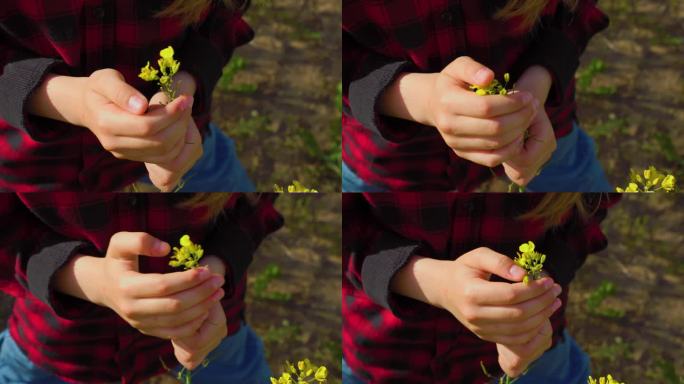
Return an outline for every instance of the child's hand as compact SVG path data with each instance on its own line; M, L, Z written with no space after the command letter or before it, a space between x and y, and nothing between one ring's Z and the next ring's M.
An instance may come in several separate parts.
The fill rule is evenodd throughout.
M538 332L528 343L520 345L511 345L497 344L498 358L500 367L508 376L512 378L520 376L528 367L532 363L536 360L547 350L552 346L552 335L553 331L549 320L546 320Z
M209 317L193 335L186 337L172 340L175 355L178 361L185 367L191 370L197 367L213 349L215 349L222 340L227 334L226 321L225 314L220 303L216 303L211 309ZM210 255L202 258L201 264L207 268L216 276L224 276L226 272L226 268L224 263L220 258Z
M505 172L511 181L520 186L526 186L533 178L537 176L543 166L550 158L557 147L557 144L552 126L545 111L543 109L538 112L536 117L532 122L528 131L528 136L520 151L507 159L503 164Z
M112 236L105 259L101 259L100 273L93 276L99 289L93 301L98 304L111 308L132 326L145 334L167 339L192 335L201 328L206 319L212 316L210 312L223 296L224 292L220 287L225 283L223 277L214 275L206 268L200 268L165 274L142 274L138 272L138 254L154 257L166 257L169 252L169 245L145 233L120 232Z
M185 137L192 110L193 98L187 94L179 97L168 105L148 110L148 101L139 91L127 84L120 73L112 69L103 69L95 72L81 83L79 100L82 107L80 118L75 123L86 127L94 133L104 148L117 158L143 162L147 161L166 162L174 158L173 150L178 147ZM177 124L179 120L186 123Z
M561 292L561 287L548 278L533 281L528 284L520 283L490 282L489 278L494 274L512 281L521 281L524 273L510 258L486 248L479 248L465 254L452 262L450 284L444 287L443 305L463 324L480 338L491 342L516 345L528 343L538 332L540 327L561 306L557 297Z
M187 173L201 157L203 153L202 138L192 116L188 115L188 119L182 119L176 122L179 129L184 131L185 135L179 138L179 141L173 144L173 149L162 158L150 158L145 164L151 181L161 192L171 192L179 183L183 175ZM186 72L181 71L176 74L174 80L178 95L191 95L195 93L196 85L193 77ZM160 107L168 103L168 98L163 92L159 92L150 99L150 105Z
M199 366L211 351L215 349L227 335L226 317L223 308L220 303L216 303L210 309L209 316L195 333L181 338L174 338L172 342L174 353L178 361L187 369L192 370Z
M524 133L537 113L538 105L529 92L516 92L509 95L478 96L468 88L470 84L486 86L493 80L494 74L491 70L468 57L462 56L452 62L435 78L432 90L426 97L426 107L430 124L436 127L449 147L460 157L488 167L498 166L519 150L522 143Z

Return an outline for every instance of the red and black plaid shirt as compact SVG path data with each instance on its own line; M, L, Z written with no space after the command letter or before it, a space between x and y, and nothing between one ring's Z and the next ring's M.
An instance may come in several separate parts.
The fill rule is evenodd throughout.
M344 98L343 133L343 161L365 182L385 190L472 190L492 175L489 169L457 157L446 145L436 129L407 121L381 116L374 109L382 91L402 72L438 72L457 57L467 55L492 69L499 78L508 71L514 80L530 65L543 65L552 73L553 87L545 107L558 138L569 133L575 118L574 75L579 63L579 57L591 37L608 25L608 18L597 8L594 0L581 0L573 13L559 0L549 0L534 31L521 31L519 18L504 20L494 18L494 14L505 4L504 0L381 1L343 0L343 94Z
M254 33L237 12L232 12L216 0L198 24L186 27L176 18L160 18L155 15L170 4L171 0L91 0L83 1L55 0L5 0L0 3L0 101L4 115L0 115L0 190L24 192L46 190L82 190L106 192L120 190L145 174L143 163L117 159L104 149L89 130L50 120L27 115L24 106L26 100L48 72L74 76L88 76L98 69L113 68L121 72L128 83L150 96L157 91L156 86L139 79L137 75L144 64L157 58L160 50L170 45L175 48L182 69L194 75L199 85L193 114L201 131L205 132L209 119L211 93L235 47L246 44Z
M447 311L389 292L390 278L414 255L451 260L482 245L512 257L521 243L532 240L548 257L545 267L556 281L563 286L563 307L551 317L554 333L554 342L558 341L565 324L564 311L568 296L568 284L589 253L597 252L606 247L607 241L599 226L610 204L617 200L616 196L588 195L584 197L594 206L592 217L586 222L580 220L575 212L567 214L562 225L552 230L545 230L541 220L519 220L519 216L535 207L542 198L541 194L400 193L345 194L343 201L343 352L344 358L357 376L370 383L483 383L487 381L480 367L481 360L490 372L500 372L495 344L479 339Z
M42 193L21 195L0 194L0 217L12 226L2 230L0 289L17 297L8 324L10 334L34 364L70 382L110 382L135 383L165 371L162 362L170 368L177 365L170 342L141 334L125 322L113 310L49 290L49 276L35 277L50 269L53 273L71 257L78 253L104 255L112 234L121 231L143 231L176 245L181 235L187 233L193 240L203 245L206 253L220 256L227 264L226 295L222 302L226 315L229 334L237 332L244 317L245 271L255 249L264 237L282 225L282 219L273 206L274 195L263 195L256 204L248 203L246 198L237 194L230 197L221 216L215 220L202 220L205 208L182 208L178 205L188 196L160 194L106 194ZM168 259L140 257L140 272L169 273Z

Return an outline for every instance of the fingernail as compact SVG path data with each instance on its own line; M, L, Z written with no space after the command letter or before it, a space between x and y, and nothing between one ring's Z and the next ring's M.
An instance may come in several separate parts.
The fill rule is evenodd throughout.
M533 102L534 103L534 107L537 108L541 105L540 104L539 100L535 98Z
M475 80L477 84L485 85L483 84L487 82L487 81L489 77L489 73L490 71L486 68L482 67L475 75Z
M524 276L525 272L522 268L517 265L512 265L509 271L512 277L516 278L521 278Z
M129 98L128 105L131 112L139 112L141 111L146 107L144 106L145 102L142 98L136 95L134 95Z
M219 300L223 298L225 294L225 291L223 289L219 289L215 294L214 297L214 299L218 301Z
M543 284L543 286L547 289L551 288L551 287L553 283L551 279L547 278L545 278Z
M183 112L184 111L188 108L189 102L188 98L185 97L181 99L181 100L179 103L179 111Z
M167 250L167 243L162 241L157 241L157 242L154 247L154 249L158 252L163 252Z
M555 295L556 296L560 295L561 291L562 293L562 289L559 285L555 285L553 289L553 291Z
M561 300L560 299L556 299L553 304L552 307L552 308L554 312L560 308L562 304Z
M208 268L204 267L201 267L199 273L199 277L202 279L209 277L211 273Z

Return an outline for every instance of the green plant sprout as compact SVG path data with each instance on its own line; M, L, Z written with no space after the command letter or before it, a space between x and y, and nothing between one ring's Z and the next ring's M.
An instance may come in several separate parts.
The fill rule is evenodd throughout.
M175 247L173 249L173 253L169 262L169 265L173 267L182 267L186 270L198 267L199 265L199 261L205 253L201 246L192 242L189 235L185 234L180 239L181 248Z
M180 68L180 62L174 59L174 50L170 45L168 47L160 51L160 57L157 62L158 63L159 69L150 66L150 62L148 61L146 66L142 68L139 77L145 81L149 82L153 81L157 81L161 91L167 96L169 102L173 101L176 97L176 90L173 85L173 78ZM159 72L161 72L161 76L159 76Z
M614 379L610 374L605 377L600 377L594 380L592 376L589 376L587 384L624 384L615 379Z
M181 247L173 247L173 253L169 262L169 266L176 268L181 267L185 270L187 270L199 267L199 260L204 256L204 251L201 245L193 243L189 235L185 234L179 240ZM193 372L184 367L179 370L176 376L178 380L185 384L191 384ZM201 364L202 367L208 367L209 361L205 359Z
M504 374L504 375L498 378L498 384L512 384L516 382L518 378L512 378L507 375L508 374ZM481 361L480 360L480 365L482 370L485 375L486 376L491 379L497 379L496 377L490 374L489 373L484 365L485 364ZM524 372L523 375L525 374Z
M633 169L630 170L630 181L626 188L617 187L615 191L622 193L636 193L638 192L651 193L659 191L674 192L677 188L675 176L671 174L662 172L658 170L653 166L649 166L649 168L639 172Z
M316 366L311 363L309 359L305 359L298 362L296 366L288 361L285 364L284 371L279 378L270 377L271 384L295 384L318 383L327 383L328 369L324 366Z
M482 96L491 95L507 95L514 89L508 89L508 84L510 80L510 74L505 72L504 77L504 84L502 84L495 78L489 85L482 87L475 85L470 85L470 89L474 91L478 95Z
M528 284L530 279L536 280L542 277L543 264L546 259L546 255L536 251L535 248L535 244L531 241L529 241L519 246L519 251L516 258L514 260L515 263L526 271L526 275L523 279L524 284Z
M268 289L271 282L275 279L280 276L280 268L274 264L269 264L264 271L257 275L252 285L252 294L255 298L268 300L285 302L291 300L291 293L283 292L272 291Z
M607 281L603 281L599 287L590 294L585 303L585 308L590 314L610 318L624 318L625 312L621 310L609 308L601 308L601 305L607 297L613 295L615 292L615 285L611 282Z
M301 183L296 180L295 179L291 185L287 186L287 190L283 187L277 184L274 184L274 192L281 193L319 193L316 189L306 187Z

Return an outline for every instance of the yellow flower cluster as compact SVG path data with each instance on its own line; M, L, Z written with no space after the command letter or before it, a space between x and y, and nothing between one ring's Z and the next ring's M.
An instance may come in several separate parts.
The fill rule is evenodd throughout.
M192 242L188 234L181 236L180 242L181 248L175 247L173 248L173 252L169 265L173 267L182 267L187 270L199 266L199 260L203 257L204 251L201 246Z
M507 89L510 78L510 74L505 72L504 77L504 84L501 84L498 80L494 79L489 85L485 87L481 87L474 85L470 85L470 89L474 91L478 95L482 96L489 95L505 95L509 94L511 90Z
M621 193L654 192L662 190L666 192L672 192L676 190L676 179L674 175L664 173L658 170L653 166L651 166L640 173L633 169L630 172L630 182L626 188L617 187L616 191Z
M169 100L169 102L174 100L176 96L176 91L173 87L173 77L178 71L180 67L180 62L174 59L174 49L170 46L160 51L160 57L157 62L160 70L150 66L150 62L148 61L146 66L142 68L139 77L146 81L157 81L161 91L165 93ZM158 75L161 71L161 76Z
M281 186L277 184L274 184L274 192L281 193L287 192L290 193L319 193L316 189L309 188L305 186L299 182L295 180L292 185L287 186L287 191Z
M527 273L523 280L526 285L531 277L535 281L540 278L543 266L547 256L534 250L536 245L531 241L529 241L519 246L519 251L514 261L517 265L525 269Z
M613 379L612 375L607 375L607 377L601 377L597 379L594 379L590 376L588 379L588 383L586 384L625 384Z
M327 383L328 370L325 366L318 367L312 364L309 359L305 359L298 362L296 366L288 361L286 363L285 370L279 378L270 377L271 384L296 384L319 383Z

